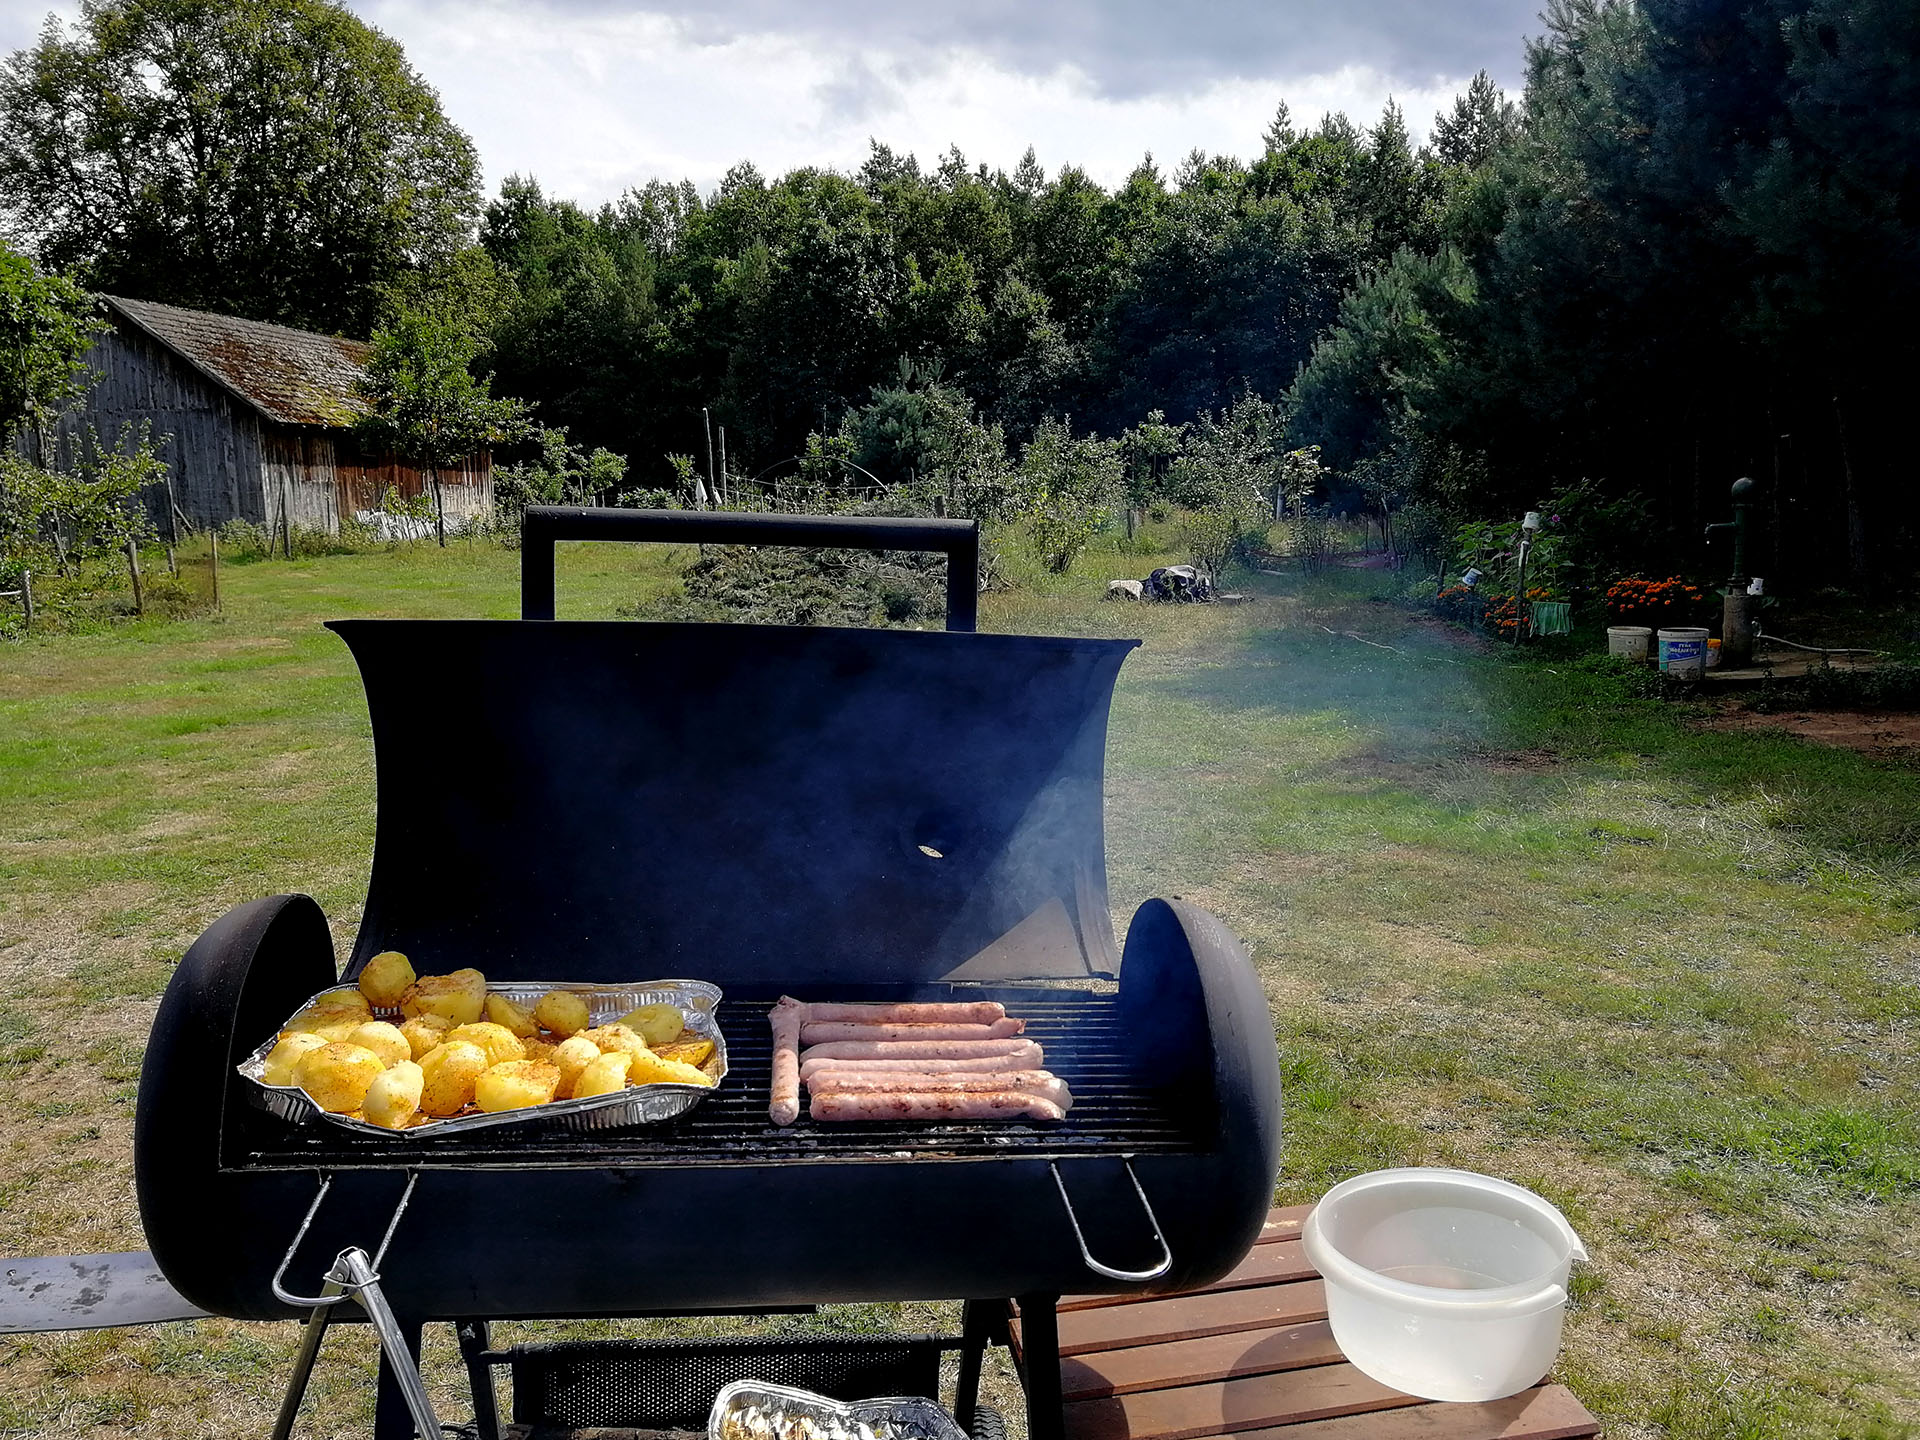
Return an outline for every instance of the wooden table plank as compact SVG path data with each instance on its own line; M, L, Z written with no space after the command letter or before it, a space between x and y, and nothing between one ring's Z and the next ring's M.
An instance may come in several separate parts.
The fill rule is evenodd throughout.
M1068 1312L1059 1316L1061 1354L1067 1356L1282 1326L1326 1318L1323 1282L1313 1279L1255 1289L1207 1293Z
M1324 1291L1298 1241L1311 1205L1273 1208L1255 1245L1234 1271L1213 1285L1174 1296L1146 1298L1122 1295L1068 1297L1058 1308L1067 1440L1272 1440L1579 1440L1600 1434L1597 1422L1565 1387L1549 1384L1494 1402L1443 1405L1417 1400L1372 1380L1344 1361L1325 1321ZM1021 1329L1016 1310L1009 1326L1017 1360Z
M1298 1239L1306 1218L1314 1207L1309 1204L1286 1207L1277 1207L1271 1210L1256 1245L1282 1240Z
M1306 1258L1299 1240L1280 1240L1272 1243L1256 1244L1245 1259L1221 1280L1180 1294L1200 1294L1273 1285L1316 1277L1317 1273ZM1125 1293L1117 1294L1067 1297L1056 1307L1061 1313L1107 1306L1141 1303L1146 1297Z
M1424 1404L1367 1376L1350 1364L1336 1363L1277 1374L1076 1402L1064 1406L1067 1440L1187 1440L1248 1432L1324 1418Z
M1582 1440L1599 1435L1599 1425L1571 1392L1561 1385L1546 1385L1493 1402L1425 1404L1390 1411L1325 1419L1237 1434L1234 1440Z
M1250 1331L1096 1353L1062 1361L1063 1389L1067 1400L1080 1400L1243 1377L1336 1362L1344 1358L1324 1320L1266 1330Z

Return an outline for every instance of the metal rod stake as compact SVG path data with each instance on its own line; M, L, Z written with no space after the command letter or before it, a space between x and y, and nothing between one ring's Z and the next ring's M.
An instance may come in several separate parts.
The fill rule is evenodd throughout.
M320 1349L333 1313L332 1306L319 1306L310 1311L303 1328L300 1347L296 1355L292 1372L270 1440L289 1440ZM341 1286L329 1276L323 1288L323 1296L331 1297L341 1293Z
M439 1440L441 1429L418 1365L419 1326L404 1330L386 1301L369 1258L356 1246L341 1252L331 1277L340 1281L364 1309L378 1336L383 1356L383 1378L390 1378L400 1393L422 1440Z

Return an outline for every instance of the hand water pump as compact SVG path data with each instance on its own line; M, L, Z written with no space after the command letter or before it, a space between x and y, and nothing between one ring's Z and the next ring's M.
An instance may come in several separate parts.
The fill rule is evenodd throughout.
M1755 629L1754 623L1755 597L1750 594L1746 555L1748 527L1749 497L1756 487L1756 481L1742 476L1731 487L1733 519L1727 522L1717 522L1706 526L1706 536L1710 541L1717 530L1732 530L1734 541L1732 575L1724 595L1722 625L1722 665L1728 668L1742 668L1752 663Z

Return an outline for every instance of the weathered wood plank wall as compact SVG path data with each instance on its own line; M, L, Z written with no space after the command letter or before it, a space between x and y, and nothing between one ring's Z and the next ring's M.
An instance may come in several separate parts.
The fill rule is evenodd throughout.
M115 445L124 426L150 422L155 451L171 470L175 501L195 527L216 525L234 516L263 524L267 514L259 482L262 424L251 409L205 380L157 344L120 326L99 335L86 360L99 379L81 406L63 418L56 431L61 445L78 445L88 425L94 427L104 445ZM150 507L163 535L167 533L164 498L156 494L150 497Z
M106 445L116 444L124 426L149 422L156 452L170 467L175 500L194 528L216 527L236 517L280 534L289 518L294 528L334 533L358 511L376 509L390 486L409 499L426 488L422 472L388 457L361 456L350 431L276 424L201 375L175 354L128 326L118 325L98 336L86 362L99 378L80 407L63 418L51 439L56 446L77 447L91 425ZM490 456L483 453L441 473L443 505L450 524L492 512ZM161 535L170 535L165 498L156 487L148 506ZM21 453L36 459L23 436Z
M348 518L357 512L378 509L390 486L404 499L412 499L428 487L420 469L400 463L390 455L376 458L358 456L347 446L341 446L335 460L341 517ZM484 453L466 458L459 467L441 470L442 502L449 522L492 513L491 457Z

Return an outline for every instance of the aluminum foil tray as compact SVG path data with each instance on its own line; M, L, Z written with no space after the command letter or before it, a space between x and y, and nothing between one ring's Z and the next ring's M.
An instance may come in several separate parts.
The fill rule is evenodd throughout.
M719 1392L709 1417L708 1440L969 1440L965 1433L935 1400L917 1397L887 1397L844 1403L805 1390L749 1380L730 1384Z
M578 993L587 1000L592 1025L607 1024L643 1004L672 1003L684 1011L688 1030L714 1043L715 1049L704 1069L716 1078L714 1087L662 1082L636 1086L608 1095L549 1102L545 1105L495 1113L474 1112L443 1119L431 1119L402 1131L388 1130L351 1117L322 1111L299 1087L266 1085L261 1079L267 1055L280 1038L276 1032L237 1065L238 1072L250 1081L249 1093L256 1105L292 1123L303 1124L318 1119L354 1132L385 1137L446 1135L505 1126L550 1126L585 1132L664 1122L686 1113L725 1079L728 1066L726 1043L714 1016L723 992L711 983L688 980L657 980L607 985L559 982L489 982L486 989L529 1007L553 989ZM318 993L298 1009L306 1010L326 994L357 989L343 984ZM374 1007L374 1018L399 1021L397 1009Z

